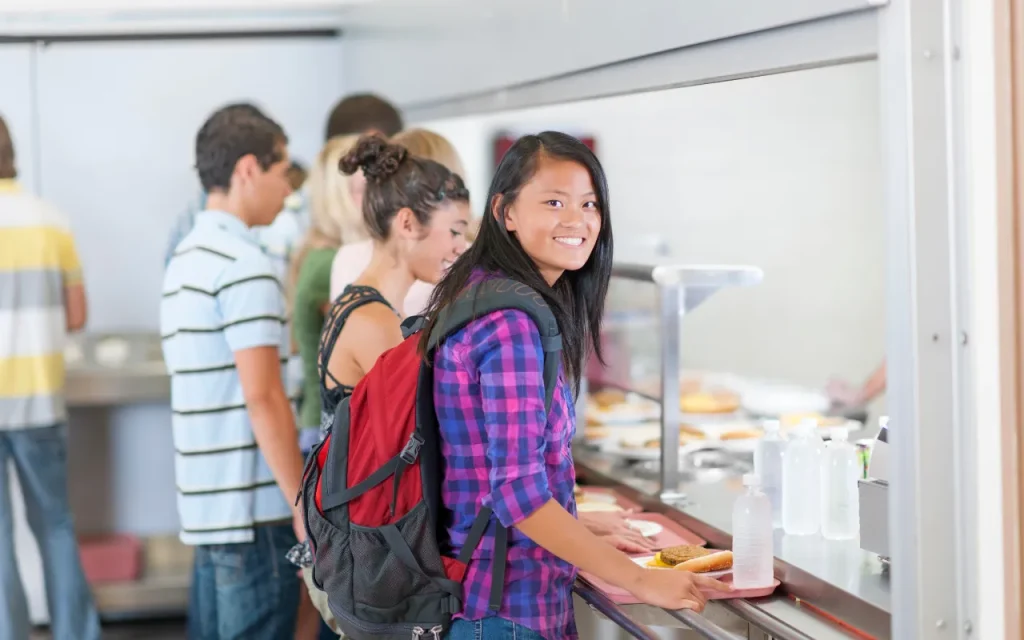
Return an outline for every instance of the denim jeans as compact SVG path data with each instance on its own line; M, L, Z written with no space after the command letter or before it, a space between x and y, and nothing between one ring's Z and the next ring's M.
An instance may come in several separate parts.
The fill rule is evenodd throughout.
M22 489L27 521L37 542L41 557L52 633L55 640L98 640L100 633L99 616L83 572L68 501L67 482L67 437L65 424L50 427L0 431L0 593L4 609L0 619L0 640L24 640L29 637L30 627L28 608L15 555L11 490L9 485L8 462L13 462Z
M460 619L454 620L445 638L447 640L545 640L538 632L505 619L496 617L488 617L475 621Z
M257 525L253 542L215 545L202 545L195 548L193 579L189 609L188 634L189 640L275 640L294 637L301 584L296 567L285 558L287 551L297 543L291 524Z

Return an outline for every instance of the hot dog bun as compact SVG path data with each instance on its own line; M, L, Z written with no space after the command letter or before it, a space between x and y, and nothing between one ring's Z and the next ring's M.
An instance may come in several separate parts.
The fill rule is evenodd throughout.
M691 559L676 565L674 569L689 571L695 573L703 573L727 570L732 568L733 560L733 555L731 551L721 551L700 557Z

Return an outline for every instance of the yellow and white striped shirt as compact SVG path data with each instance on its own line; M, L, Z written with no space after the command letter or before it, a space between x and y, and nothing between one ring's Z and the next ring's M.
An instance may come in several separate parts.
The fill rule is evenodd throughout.
M64 398L64 350L66 334L65 288L81 282L81 268L67 218L55 209L30 194L21 192L13 181L0 180L0 430L50 426L67 419Z

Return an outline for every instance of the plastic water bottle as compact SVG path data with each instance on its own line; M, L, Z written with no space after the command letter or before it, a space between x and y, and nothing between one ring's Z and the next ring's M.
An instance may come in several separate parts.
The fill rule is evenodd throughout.
M778 528L782 526L782 509L783 455L786 443L780 432L780 423L776 420L769 420L764 423L765 435L760 441L755 452L755 461L754 472L761 480L761 488L771 503L773 528Z
M822 533L825 538L831 540L851 540L859 534L859 497L857 484L861 469L856 450L847 440L848 433L846 428L838 427L831 430L831 441L826 446L823 465L822 500Z
M820 447L821 440L817 437L815 424L805 422L797 428L796 437L790 439L784 451L783 460L783 525L786 535L812 535L818 532L820 524L821 480L822 457Z
M773 581L773 532L771 524L771 504L767 496L760 490L760 478L754 474L747 474L742 478L747 491L734 502L732 525L733 543L733 584L738 589L761 588L770 586Z

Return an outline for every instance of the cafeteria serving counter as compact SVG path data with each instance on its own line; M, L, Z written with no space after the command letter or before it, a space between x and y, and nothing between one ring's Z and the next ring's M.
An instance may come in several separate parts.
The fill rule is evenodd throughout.
M858 541L827 541L819 536L787 536L776 530L775 547L775 574L782 584L771 597L754 600L729 600L710 603L703 617L690 612L666 612L643 605L616 605L584 582L578 582L577 593L582 600L635 638L662 638L663 634L650 628L684 624L700 637L715 639L772 638L783 640L866 638L890 638L890 595L888 574L877 557L860 549ZM708 540L710 548L731 548L731 520L733 501L742 490L739 478L729 478L713 483L682 483L677 489L687 497L679 502L666 502L657 497L658 483L634 473L615 458L584 448L575 452L576 468L581 483L610 487L647 510L664 514ZM713 620L721 615L719 607L731 614L747 629L740 634Z
M763 275L757 267L737 265L708 266L615 264L609 299L619 305L601 338L605 354L605 366L586 375L602 386L632 392L660 405L656 414L643 419L657 422L658 459L639 463L582 442L573 449L579 483L612 488L647 511L660 513L706 539L710 548L730 549L733 502L742 491L741 469L724 465L696 469L679 446L683 417L680 401L684 381L681 375L682 320L721 288L756 286ZM607 633L594 632L598 625L583 606L577 614L578 623L594 625L580 636L600 640L625 637L782 640L883 639L891 638L890 577L878 557L862 550L858 540L838 542L815 536L787 536L777 529L774 542L775 575L782 583L770 598L712 601L701 616L692 612L669 612L643 605L617 605L583 580L577 582L577 598L595 610ZM786 411L761 407L744 406L747 413L766 418ZM827 407L806 407L789 411L818 413ZM584 391L576 414L587 411Z

